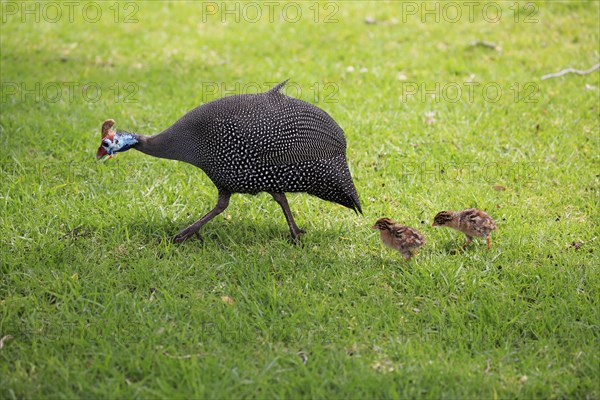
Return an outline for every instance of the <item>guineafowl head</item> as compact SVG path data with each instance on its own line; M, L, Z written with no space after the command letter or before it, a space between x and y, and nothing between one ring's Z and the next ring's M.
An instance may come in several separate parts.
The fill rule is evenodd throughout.
M103 157L108 156L107 160L112 157L114 153L121 152L128 150L138 143L138 137L134 134L123 132L118 132L111 129L114 125L115 121L111 119L104 121L102 128L102 141L100 147L98 148L96 156L97 160L105 159Z

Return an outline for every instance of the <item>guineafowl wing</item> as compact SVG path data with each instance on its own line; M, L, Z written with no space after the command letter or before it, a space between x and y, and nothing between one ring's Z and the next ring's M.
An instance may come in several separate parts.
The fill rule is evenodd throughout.
M294 164L306 161L326 160L345 155L346 143L343 131L337 124L326 112L315 106L300 100L288 97L278 93L266 93L270 97L268 106L272 111L265 114L269 116L269 135L266 135L259 140L261 148L259 156L266 164Z

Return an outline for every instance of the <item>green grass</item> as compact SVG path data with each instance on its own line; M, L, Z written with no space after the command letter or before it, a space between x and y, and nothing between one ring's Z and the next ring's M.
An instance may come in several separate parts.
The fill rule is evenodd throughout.
M600 213L599 72L540 81L542 75L569 67L586 69L598 62L599 2L536 3L534 24L522 19L532 11L522 1L517 22L508 2L498 23L485 22L478 5L473 22L421 21L397 3L345 2L319 4L319 23L314 23L314 2L302 2L303 17L295 23L279 19L283 5L275 6L276 18L255 23L202 13L205 3L173 2L119 3L119 20L115 24L113 3L99 3L104 13L97 23L86 22L78 5L72 24L64 7L62 19L55 23L11 13L22 2L2 2L1 49L2 110L0 119L1 213L0 337L11 336L0 350L0 398L423 398L600 398L600 259L598 250ZM216 190L203 172L185 164L150 158L133 150L103 164L94 161L102 120L113 117L121 128L149 134L159 132L197 104L227 94L220 85L239 93L250 82L261 86L289 78L302 90L296 95L325 109L346 130L349 162L364 209L362 216L305 194L288 195L297 223L307 231L298 247L289 244L287 226L278 205L266 195L235 195L227 211L203 228L204 240L175 245L164 240L208 211L216 202ZM465 241L461 234L429 226L436 211L474 206L488 211L498 223L491 252L480 239L461 255L453 250ZM414 260L405 264L400 255L383 247L370 225L384 215L419 229L429 241ZM405 96L409 83L430 91L438 83L443 90L461 87L464 96L457 102L450 91L437 101L428 95ZM87 101L82 91L85 84L103 89L97 101ZM486 84L501 88L502 97L494 102L481 92ZM502 51L470 45L478 39L497 43ZM477 82L472 99L467 98L465 81ZM124 23L124 13L136 10L137 23ZM53 99L55 82L64 90L60 100ZM323 22L332 10L338 22Z

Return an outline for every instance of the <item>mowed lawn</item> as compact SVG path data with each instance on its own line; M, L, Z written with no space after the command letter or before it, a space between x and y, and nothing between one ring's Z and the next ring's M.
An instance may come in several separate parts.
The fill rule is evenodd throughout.
M600 398L600 207L599 70L583 75L571 74L542 80L541 76L571 67L583 71L599 62L599 2L474 2L467 3L384 2L83 2L61 3L1 1L0 232L0 399L37 398ZM324 108L346 132L349 163L365 213L361 215L302 193L288 196L297 223L306 230L298 247L290 244L287 225L278 205L267 195L234 195L228 209L203 228L204 241L192 240L176 246L166 239L213 208L218 192L202 171L187 164L152 158L132 150L101 164L95 160L103 120L113 118L121 129L147 134L159 133L193 107L225 95L262 91L289 77L286 93ZM436 212L468 207L484 209L497 221L491 252L479 238L462 253L455 251L466 239L459 232L430 227ZM398 253L383 247L372 224L386 216L422 231L428 242L409 264Z

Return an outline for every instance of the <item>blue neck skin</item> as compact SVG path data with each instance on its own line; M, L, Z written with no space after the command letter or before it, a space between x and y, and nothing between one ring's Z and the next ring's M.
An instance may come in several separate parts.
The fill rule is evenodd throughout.
M113 152L122 152L126 151L130 149L139 143L138 135L125 132L117 132L113 139L113 144L112 148Z

